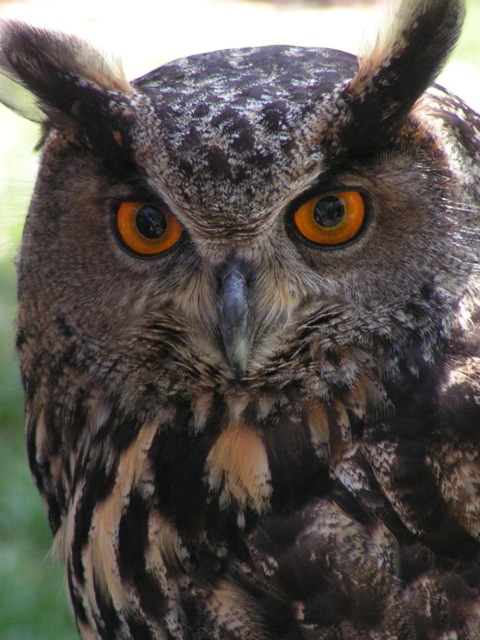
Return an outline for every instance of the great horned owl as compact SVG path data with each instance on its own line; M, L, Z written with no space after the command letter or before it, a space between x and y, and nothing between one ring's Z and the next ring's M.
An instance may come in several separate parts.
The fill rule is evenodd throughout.
M47 510L81 636L86 639L267 640L480 639L480 527L479 200L479 117L433 82L458 37L465 9L461 0L405 0L389 33L361 60L340 51L279 46L214 52L172 62L131 83L89 46L76 39L11 22L3 25L0 60L5 76L34 97L26 108L8 91L3 100L43 123L42 162L24 233L19 264L18 348L25 391L29 462Z

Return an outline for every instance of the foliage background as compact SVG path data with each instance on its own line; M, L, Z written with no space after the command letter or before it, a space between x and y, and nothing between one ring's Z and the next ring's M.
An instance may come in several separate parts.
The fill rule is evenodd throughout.
M0 640L73 640L78 637L68 608L61 569L50 556L51 537L40 501L27 467L23 438L23 401L14 349L15 287L15 256L18 249L24 217L33 185L37 162L33 149L39 133L38 127L1 108L0 113ZM272 3L236 0L182 0L154 5L147 0L135 0L135 13L109 1L89 0L74 5L57 0L25 0L21 2L0 2L0 18L13 17L87 36L106 50L122 51L128 77L135 77L171 58L212 49L270 43L282 43L334 47L357 53L366 33L375 33L375 24L387 2L336 2L327 8L317 8L312 0L304 4L280 0ZM480 40L477 33L480 20L480 0L467 0L467 23L460 44L440 81L480 110Z

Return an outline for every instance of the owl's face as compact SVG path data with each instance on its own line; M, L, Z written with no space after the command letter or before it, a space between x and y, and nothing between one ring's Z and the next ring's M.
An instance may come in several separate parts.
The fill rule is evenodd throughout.
M399 352L419 329L426 336L448 331L449 318L472 280L468 243L456 240L477 218L460 162L447 155L434 133L444 117L425 98L406 119L390 124L380 136L376 120L363 148L358 149L358 133L348 108L340 109L357 70L357 61L348 54L326 50L275 47L212 53L173 62L134 82L126 93L92 91L100 109L108 109L108 128L103 113L87 125L97 132L85 134L83 125L57 127L47 137L42 165L24 239L20 274L22 323L44 322L38 329L54 354L66 337L81 364L100 382L107 376L124 395L143 394L148 386L161 394L178 392L169 374L190 383L239 388L295 384L320 367L326 350L341 351L346 347L370 348L374 341L394 343ZM380 367L393 367L391 350ZM349 360L341 374L357 366Z

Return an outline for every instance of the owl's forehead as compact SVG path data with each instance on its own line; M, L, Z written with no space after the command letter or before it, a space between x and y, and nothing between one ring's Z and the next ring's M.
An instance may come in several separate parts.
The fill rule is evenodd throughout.
M215 51L176 60L166 64L136 80L133 85L162 101L166 100L172 106L187 106L205 99L217 104L225 98L235 101L242 100L246 105L249 101L264 100L267 95L303 101L329 92L339 83L353 76L358 66L354 56L346 52L330 49L283 46L269 46Z
M270 191L279 194L280 185L297 184L309 167L320 164L323 152L320 147L323 108L333 90L355 74L358 65L354 56L335 50L280 46L218 51L185 58L167 64L132 83L138 92L147 95L155 114L155 121L147 136L145 155L157 157L147 168L154 179L165 179L172 192L212 215L234 199L237 205L247 204L255 194L258 207L262 209L261 194L267 204Z

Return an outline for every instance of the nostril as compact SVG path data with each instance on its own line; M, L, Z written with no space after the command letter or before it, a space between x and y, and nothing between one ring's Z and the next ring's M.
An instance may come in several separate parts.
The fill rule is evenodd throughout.
M253 268L251 264L242 258L235 255L232 255L226 262L219 267L217 277L219 289L220 290L226 277L235 272L243 278L248 288L250 287L253 277Z

